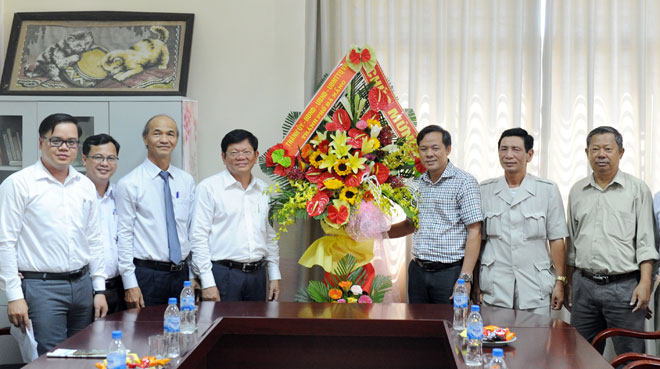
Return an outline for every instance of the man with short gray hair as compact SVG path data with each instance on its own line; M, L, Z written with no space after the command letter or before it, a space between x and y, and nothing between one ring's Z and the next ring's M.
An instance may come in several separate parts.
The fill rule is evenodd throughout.
M587 136L587 147L585 151L590 163L593 173L575 184L570 191L568 203L568 221L569 237L567 257L568 275L572 280L569 285L572 292L566 306L571 312L571 323L589 342L605 328L623 328L643 330L645 314L650 298L653 263L658 259L654 238L652 197L648 186L642 181L619 170L619 162L624 152L622 135L614 128L604 126L593 129ZM626 337L613 337L615 353L644 352L644 340Z

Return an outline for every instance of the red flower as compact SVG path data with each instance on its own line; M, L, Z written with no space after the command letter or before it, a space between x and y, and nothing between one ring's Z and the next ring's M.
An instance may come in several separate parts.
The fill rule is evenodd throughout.
M364 120L366 121L370 119L372 119L379 120L379 116L378 118L379 112L372 110L368 110L360 119L360 120Z
M357 149L361 149L363 141L369 138L369 136L364 131L356 129L357 128L351 128L348 132L348 133L351 138L346 142L349 144L354 148Z
M310 166L305 175L305 178L310 182L315 184L319 182L320 176L322 171L312 166Z
M342 108L340 108L335 111L333 115L332 122L326 124L325 127L327 131L348 131L351 126L351 122L350 117L347 111Z
M368 98L371 110L375 112L385 109L390 103L389 98L383 91L377 88L372 88L368 94Z
M286 176L292 167L295 162L294 156L288 154L282 143L272 147L267 151L266 156L266 166L269 167L275 166L274 174L281 176Z
M347 222L349 214L348 208L342 204L338 208L333 205L328 205L328 209L327 220L335 224L341 225Z
M389 176L390 171L385 164L381 163L375 163L372 172L376 177L378 181L379 185L385 183Z
M423 173L427 172L426 171L426 169L421 162L419 158L415 157L415 168L418 172Z
M366 201L373 201L374 199L374 198L373 194L369 191L365 191L363 194L363 200Z
M320 142L318 146L318 150L324 154L327 154L329 149L330 142L328 140L324 140Z
M364 49L360 52L358 52L354 49L350 51L349 59L350 59L352 63L357 64L363 62L367 62L372 59L371 58L371 54L368 49Z
M313 151L313 149L311 145L309 144L305 144L301 149L301 156L307 163L307 159L309 156Z
M326 207L329 202L329 196L324 192L318 192L312 199L307 202L306 206L306 210L309 216L313 217L322 214L325 210Z
M345 177L345 185L349 187L357 187L360 185L362 177L365 171L361 170L357 170L359 171L355 174L351 173Z

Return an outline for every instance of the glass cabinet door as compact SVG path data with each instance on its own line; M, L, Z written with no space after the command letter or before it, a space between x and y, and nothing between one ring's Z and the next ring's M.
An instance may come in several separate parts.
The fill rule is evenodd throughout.
M36 162L38 147L38 137L36 121L36 104L32 103L14 102L0 102L0 183L13 173Z

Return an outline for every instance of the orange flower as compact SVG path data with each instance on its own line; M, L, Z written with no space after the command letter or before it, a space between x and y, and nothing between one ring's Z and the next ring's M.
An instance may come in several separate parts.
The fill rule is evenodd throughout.
M332 289L330 289L328 293L329 297L336 300L342 297L342 291L338 289L334 288Z
M349 291L347 290L352 286L352 282L350 281L342 281L337 284L345 291Z

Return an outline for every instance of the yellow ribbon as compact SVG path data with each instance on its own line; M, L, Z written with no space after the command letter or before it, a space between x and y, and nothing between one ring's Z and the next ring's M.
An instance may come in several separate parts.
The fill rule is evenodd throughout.
M334 271L336 265L341 258L347 254L352 254L357 260L356 266L362 266L371 262L374 257L373 250L373 240L358 242L354 240L342 229L335 229L329 226L323 220L321 224L326 235L314 241L300 258L298 263L303 266L310 268L315 265L321 266L326 272L331 273Z

